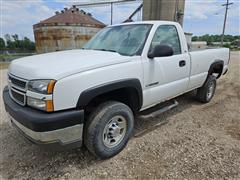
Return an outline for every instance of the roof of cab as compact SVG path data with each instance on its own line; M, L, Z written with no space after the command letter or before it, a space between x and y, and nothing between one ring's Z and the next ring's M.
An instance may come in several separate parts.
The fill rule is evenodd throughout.
M149 24L156 25L167 24L174 25L178 25L179 23L171 21L162 21L157 20L153 21L142 21L130 22L118 24L110 25L107 27L112 27L116 26L127 25L142 24Z

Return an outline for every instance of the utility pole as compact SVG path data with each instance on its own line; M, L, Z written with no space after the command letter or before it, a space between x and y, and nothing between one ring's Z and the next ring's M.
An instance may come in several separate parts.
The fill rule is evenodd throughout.
M225 13L224 22L223 26L223 30L221 38L221 46L223 46L223 43L225 31L226 23L228 10L230 5L234 4L233 3L229 3L229 0L227 0L227 3L222 5L222 6L226 6Z

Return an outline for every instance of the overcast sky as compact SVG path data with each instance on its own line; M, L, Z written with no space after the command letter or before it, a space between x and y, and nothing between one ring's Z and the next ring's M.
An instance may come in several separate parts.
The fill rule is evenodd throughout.
M85 2L96 1L98 0L0 0L1 18L0 16L1 24L1 36L7 33L12 34L19 34L21 38L25 36L33 39L33 32L32 25L37 23L45 19L54 15L56 11L60 11L65 7L69 7L73 4ZM184 32L191 32L195 35L212 34L221 34L222 30L224 15L224 7L221 5L227 1L225 0L186 0L185 8L184 25ZM239 25L240 17L240 0L229 0L235 4L230 7L228 17L226 30L226 34L240 35L240 29ZM139 3L128 3L124 5L114 5L114 14L113 19L114 23L119 23L126 19L139 5ZM99 7L85 8L85 10L93 14L94 17L99 20L106 24L110 24L110 6L101 6ZM141 15L140 13L135 16L134 20L141 20Z

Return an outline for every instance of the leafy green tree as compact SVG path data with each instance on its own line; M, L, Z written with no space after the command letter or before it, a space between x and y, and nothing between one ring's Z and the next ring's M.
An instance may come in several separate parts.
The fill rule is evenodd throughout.
M4 39L0 37L0 50L5 48L5 43Z
M13 41L14 39L13 43L15 48L20 48L21 49L22 48L21 44L22 46L20 39L19 41L19 36L17 34L13 34L15 35L12 35Z
M11 36L9 34L5 34L4 37L6 41L11 41Z
M15 47L14 41L12 41L12 37L8 34L5 34L4 37L6 41L6 47L9 49L14 49Z
M35 43L30 40L29 38L25 37L24 38L22 42L22 46L24 49L31 50L35 50Z
M198 41L198 37L197 36L193 36L192 39L192 41Z
M34 51L35 49L35 43L30 40L29 38L25 37L21 40L20 40L18 35L16 34L12 35L6 34L4 37L6 41L6 47L11 50L19 50L30 51Z
M227 48L231 48L231 45L229 44L224 44L223 47Z
M192 37L192 41L206 41L208 45L212 45L214 41L215 42L221 42L221 35L213 35L205 34L207 35L198 36L194 36ZM224 42L229 42L231 43L237 40L238 39L240 39L240 36L225 35L224 38Z
M17 34L13 34L15 35L12 35L12 37L14 41L18 41L19 39L18 35Z

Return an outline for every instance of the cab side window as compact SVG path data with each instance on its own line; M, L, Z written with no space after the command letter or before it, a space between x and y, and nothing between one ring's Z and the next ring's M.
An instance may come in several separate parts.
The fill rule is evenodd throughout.
M177 30L175 26L171 25L160 25L156 31L154 36L150 47L150 51L157 45L167 45L173 48L174 54L174 55L181 54L181 49L180 42Z

